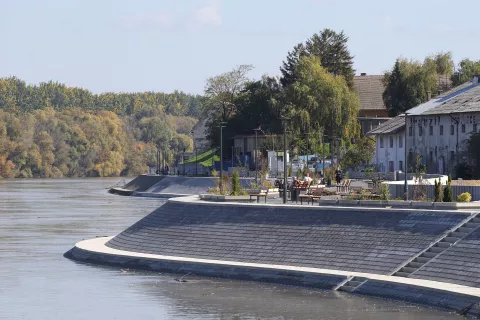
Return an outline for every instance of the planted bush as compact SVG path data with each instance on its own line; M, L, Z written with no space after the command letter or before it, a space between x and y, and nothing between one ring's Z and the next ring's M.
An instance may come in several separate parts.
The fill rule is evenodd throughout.
M471 194L467 192L460 194L457 199L457 202L470 202L472 198Z
M232 193L235 197L236 196L240 195L241 190L240 177L238 171L234 171L232 177Z
M389 189L389 185L385 183L382 183L380 187L380 196L381 200L389 200L391 196Z
M437 180L435 180L435 202L442 202L443 198L442 189L442 185L441 180L440 182L439 180L437 184Z
M446 187L444 189L443 198L443 202L453 202L453 193L451 187L450 182L448 182Z

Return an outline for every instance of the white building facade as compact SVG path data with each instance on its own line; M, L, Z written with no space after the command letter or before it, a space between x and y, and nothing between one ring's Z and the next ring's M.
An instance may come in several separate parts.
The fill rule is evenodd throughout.
M410 172L416 160L417 154L420 158L420 162L425 165L427 173L444 174L452 174L456 166L463 159L467 144L472 134L480 131L480 88L478 78L453 89L427 102L409 110L404 114L398 116L384 123L367 134L376 138L376 152L375 159L377 171L382 172L405 171L405 155L407 155L407 165Z

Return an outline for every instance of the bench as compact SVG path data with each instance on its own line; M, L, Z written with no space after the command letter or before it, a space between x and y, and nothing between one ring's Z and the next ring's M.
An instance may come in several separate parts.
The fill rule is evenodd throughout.
M303 202L303 199L306 199L308 204L309 203L312 202L312 206L314 204L314 200L316 199L320 199L322 195L324 188L313 188L311 189L310 189L309 193L302 195L299 196L301 204L302 206Z
M261 193L263 192L256 194L252 194L248 195L250 196L250 201L252 201L252 197L256 197L257 201L257 203L259 203L259 199L262 197L264 198L264 202L266 203L267 195L268 195L268 191L264 193Z

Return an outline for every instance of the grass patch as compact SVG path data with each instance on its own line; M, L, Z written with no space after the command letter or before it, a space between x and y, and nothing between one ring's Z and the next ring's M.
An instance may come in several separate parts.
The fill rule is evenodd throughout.
M213 165L213 163L216 162L220 161L220 157L219 156L215 154L216 149L212 149L189 159L179 164L199 163L197 164L202 165L208 167L214 166Z

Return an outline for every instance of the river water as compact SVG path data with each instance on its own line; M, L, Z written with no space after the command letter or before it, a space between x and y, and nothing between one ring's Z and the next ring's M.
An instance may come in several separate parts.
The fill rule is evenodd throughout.
M107 194L106 188L118 182L118 179L22 180L0 180L0 319L168 319L276 319L357 319L361 320L394 319L462 319L462 317L447 312L396 302L319 290L309 290L293 287L216 279L189 277L187 283L174 282L175 275L124 270L79 263L66 259L62 255L79 241L97 236L115 235L165 202L161 200L123 197Z

